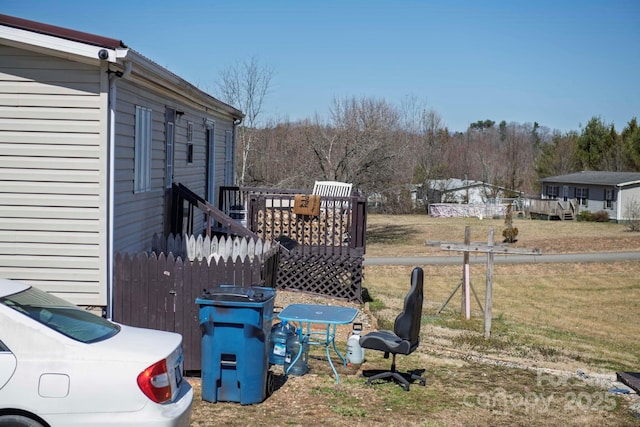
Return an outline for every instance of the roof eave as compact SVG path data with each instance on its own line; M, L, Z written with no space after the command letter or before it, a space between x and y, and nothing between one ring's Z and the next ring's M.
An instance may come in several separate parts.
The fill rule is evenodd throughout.
M88 44L99 46L111 49L124 48L128 47L120 40L57 26L35 21L32 21L8 15L0 14L0 24L7 26L29 31L53 36Z
M640 184L640 180L634 180L636 181L632 181L624 182L616 184L616 186L621 187L625 186L634 185Z
M164 81L167 89L206 110L214 110L230 116L235 120L240 120L244 118L244 114L239 110L217 99L144 56L128 48L122 41L64 28L22 19L0 14L0 39L6 44L19 48L67 57L71 57L82 62L97 64L104 61L124 67L124 62L130 61L135 65L134 70L140 80L146 81L149 86L157 86L157 81ZM136 67L143 69L146 73L136 73Z
M122 47L108 47L71 40L60 37L15 27L0 22L0 38L14 46L32 49L37 48L51 51L55 51L69 55L90 59L93 61L107 61L113 63L126 54L127 49Z
M166 82L165 87L170 87L174 93L180 94L184 99L194 103L199 99L197 103L201 108L208 109L212 108L219 112L229 115L234 119L242 119L246 116L241 111L223 102L201 90L192 84L151 60L132 49L129 49L126 55L121 58L120 62L130 61L134 64L133 73L137 78L145 80L150 84L156 83L160 81ZM143 69L145 73L140 73L137 67Z

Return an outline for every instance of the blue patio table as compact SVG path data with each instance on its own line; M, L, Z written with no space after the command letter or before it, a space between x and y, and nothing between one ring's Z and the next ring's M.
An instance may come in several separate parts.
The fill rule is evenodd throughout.
M313 345L324 345L328 361L332 369L337 383L339 383L339 376L332 361L330 353L330 347L332 347L346 368L346 359L336 347L335 337L337 325L349 324L353 322L358 313L358 309L347 307L313 304L291 304L284 308L278 315L278 319L299 323L301 335L301 341ZM311 324L319 324L326 325L326 331L321 332L317 331L311 331ZM289 370L298 361L302 354L302 344L300 350L290 365ZM313 335L320 336L314 339Z

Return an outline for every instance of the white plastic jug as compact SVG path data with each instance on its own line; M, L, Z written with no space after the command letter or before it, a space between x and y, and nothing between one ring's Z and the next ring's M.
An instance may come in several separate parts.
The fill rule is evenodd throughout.
M352 332L347 341L347 347L346 358L348 363L355 364L361 364L364 360L364 349L360 345L360 338L362 330L362 323L354 323L353 326Z

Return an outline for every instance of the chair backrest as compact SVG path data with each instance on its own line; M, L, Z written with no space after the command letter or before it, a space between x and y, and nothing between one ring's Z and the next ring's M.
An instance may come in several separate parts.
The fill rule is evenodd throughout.
M352 187L352 183L348 183L333 181L316 181L313 189L312 194L317 195L331 197L347 197L351 196Z
M403 310L396 318L394 325L394 333L399 337L410 342L412 346L417 344L419 340L422 313L423 299L423 269L417 266L412 272L411 277L411 287L404 300L404 306Z

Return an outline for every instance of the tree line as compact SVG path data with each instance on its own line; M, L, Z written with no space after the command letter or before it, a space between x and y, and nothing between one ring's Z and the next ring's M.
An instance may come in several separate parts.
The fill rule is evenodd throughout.
M492 120L477 120L463 132L451 132L438 112L412 97L406 97L398 106L381 98L353 97L334 99L326 116L317 115L303 120L274 119L258 123L258 116L269 87L272 71L252 59L227 70L219 84L224 100L248 113L238 133L238 185L283 188L312 188L315 180L332 180L350 182L365 195L375 193L385 196L390 210L399 211L408 208L409 184L421 184L426 189L430 180L456 178L481 181L505 188L516 194L539 195L539 178L587 170L640 171L640 129L634 116L620 132L599 117L593 117L580 130L565 132L550 129L537 123L496 122Z

